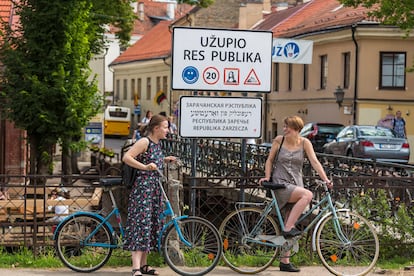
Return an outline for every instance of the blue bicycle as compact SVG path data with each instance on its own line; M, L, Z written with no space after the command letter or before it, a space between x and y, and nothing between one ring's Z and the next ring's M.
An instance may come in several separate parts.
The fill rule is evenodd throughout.
M322 264L334 275L362 276L368 274L374 267L379 255L379 241L374 226L365 218L347 209L338 209L332 199L329 189L323 181L315 180L319 187L323 188L325 195L299 218L297 225L306 225L303 230L304 235L312 230L312 249L317 252ZM262 202L236 202L236 210L229 214L223 221L219 230L223 240L223 259L230 268L239 273L248 274L254 274L262 271L269 267L279 258L298 252L300 236L289 239L285 239L281 234L284 229L284 221L274 191L283 187L274 185L270 182L263 182L262 186L271 192L271 198Z
M112 203L112 211L106 216L96 212L79 211L69 216L57 226L54 236L56 252L66 267L78 272L90 272L98 270L108 261L114 248L122 248L124 232L119 211L112 190L120 186L121 178L107 178L101 179L100 184L103 188L104 192L108 192ZM174 212L160 180L162 192L165 199L165 210L162 215L170 219L164 226L158 238L158 249L162 252L166 262L174 271L181 275L190 276L204 275L214 269L221 257L222 251L222 244L220 236L215 226L203 218L191 216L177 216ZM115 215L119 230L117 232L109 221Z

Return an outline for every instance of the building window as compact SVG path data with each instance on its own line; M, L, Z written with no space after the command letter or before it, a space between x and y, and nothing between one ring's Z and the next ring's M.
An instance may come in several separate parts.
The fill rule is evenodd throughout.
M134 97L136 92L135 83L135 79L131 79L131 95L130 99L133 100L134 100Z
M163 76L162 83L162 88L165 94L167 95L168 89L168 78L167 76Z
M128 84L128 80L126 79L124 79L123 82L123 100L127 100L128 98L128 90L127 88Z
M288 64L288 91L291 91L292 89L292 85L293 71L292 73L293 69L293 65L292 64Z
M322 55L324 56L320 56L320 89L326 89L327 85L328 67L328 62L327 55Z
M115 103L120 100L120 81L118 78L116 81L116 86L114 98L113 100Z
M405 89L405 78L406 56L406 52L380 52L380 88L391 89Z
M308 64L304 64L303 67L303 90L307 90L308 89L309 81L309 66Z
M279 92L279 63L273 63L273 90L277 92L278 90Z
M149 77L147 77L147 83L146 94L146 98L147 100L151 100L151 78Z
M142 82L141 78L138 78L137 81L137 90L138 98L141 99L142 95L141 96L142 88Z
M342 54L343 64L343 84L342 84L344 89L348 89L349 88L350 80L350 52L346 52Z
M161 89L161 78L162 77L158 76L156 78L156 93L158 93Z

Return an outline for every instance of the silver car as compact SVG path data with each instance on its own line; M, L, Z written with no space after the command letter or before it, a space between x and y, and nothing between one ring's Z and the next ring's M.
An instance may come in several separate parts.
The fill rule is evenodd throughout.
M324 153L354 157L366 159L374 159L383 162L387 162L408 163L410 155L410 150L408 141L404 138L397 138L394 132L387 128L368 125L354 125L345 127L342 131L340 131L334 140L324 145Z

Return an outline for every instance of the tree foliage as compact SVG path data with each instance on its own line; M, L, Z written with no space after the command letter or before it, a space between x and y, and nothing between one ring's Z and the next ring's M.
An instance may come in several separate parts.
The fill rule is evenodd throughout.
M123 46L127 46L130 40L130 36L134 26L134 21L136 17L133 12L130 3L138 0L88 0L92 5L90 15L91 25L95 30L95 35L96 35L92 49L94 53L99 53L102 48L102 42L103 44L102 35L105 31L106 26L111 25L114 27L115 33L120 42Z
M53 145L60 141L67 150L75 137L80 137L82 129L100 108L102 101L98 95L95 81L90 81L91 73L89 62L93 54L100 51L100 47L103 43L103 24L112 23L120 28L126 27L118 32L121 40L129 41L129 33L133 20L132 11L128 1L120 0L69 0L61 1L39 0L24 0L16 3L16 13L19 17L20 21L17 26L10 26L5 22L3 29L0 51L0 60L4 67L1 81L0 102L1 110L6 112L6 116L14 122L16 126L26 130L30 142L31 152L31 173L45 173L49 171L52 159L51 154ZM97 17L110 5L109 12L119 12L117 18L111 17Z
M371 14L380 20L384 24L397 26L404 30L409 31L414 28L414 0L338 0L342 3L347 6L351 6L356 7L361 5L368 8L373 8Z

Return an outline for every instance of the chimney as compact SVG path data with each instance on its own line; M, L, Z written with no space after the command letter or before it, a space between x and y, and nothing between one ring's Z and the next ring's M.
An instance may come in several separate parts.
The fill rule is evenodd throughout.
M138 18L140 21L144 21L144 2L139 2L138 5Z
M166 10L167 16L168 18L173 19L175 18L175 7L176 3L172 2L168 2L167 5L167 12Z
M138 6L137 2L131 2L130 5L133 10L133 13L136 14L137 12L137 4Z

